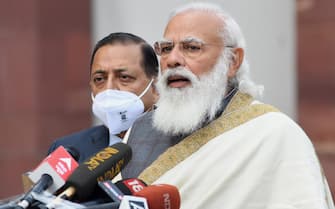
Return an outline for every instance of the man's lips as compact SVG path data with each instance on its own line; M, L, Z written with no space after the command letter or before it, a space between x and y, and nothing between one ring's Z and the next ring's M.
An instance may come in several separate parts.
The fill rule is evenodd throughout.
M177 75L172 75L174 76L169 76L167 80L167 83L169 87L176 88L180 88L190 85L191 83L189 79L183 76Z

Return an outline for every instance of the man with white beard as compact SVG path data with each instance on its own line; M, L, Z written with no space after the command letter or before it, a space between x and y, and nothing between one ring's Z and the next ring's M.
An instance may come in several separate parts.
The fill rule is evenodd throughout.
M267 208L274 209L317 209L334 208L329 188L311 141L297 124L274 107L257 101L264 89L251 81L245 53L245 42L238 24L220 8L214 5L205 3L193 3L177 9L173 12L165 29L163 40L155 43L155 51L160 57L161 74L156 85L160 96L155 110L138 119L133 126L127 143L133 148L133 159L124 172L124 177L132 177L136 176L148 183L165 183L177 186L181 194L181 208L188 209L263 209Z

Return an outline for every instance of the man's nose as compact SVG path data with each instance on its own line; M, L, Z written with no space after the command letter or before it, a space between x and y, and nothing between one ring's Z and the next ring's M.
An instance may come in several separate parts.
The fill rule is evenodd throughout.
M185 58L181 50L180 49L179 45L176 45L168 55L167 55L166 59L166 63L169 68L173 68L181 66L185 66Z
M106 83L106 89L120 90L119 87L119 86L115 80L114 80L112 76L109 76Z

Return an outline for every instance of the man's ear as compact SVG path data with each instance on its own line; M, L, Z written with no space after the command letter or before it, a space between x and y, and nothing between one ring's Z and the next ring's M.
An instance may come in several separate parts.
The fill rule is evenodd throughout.
M228 74L228 78L232 78L236 76L236 74L242 63L244 58L244 50L241 48L233 48L233 56L232 56L229 68Z
M156 87L157 78L158 77L154 78L154 80L152 84L152 90L155 98L155 102L158 100L159 96L159 94Z

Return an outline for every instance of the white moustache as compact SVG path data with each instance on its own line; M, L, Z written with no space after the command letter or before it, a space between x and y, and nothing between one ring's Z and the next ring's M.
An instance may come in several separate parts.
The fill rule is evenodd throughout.
M175 77L186 79L190 81L192 85L193 84L199 82L199 78L188 69L183 67L178 67L176 68L169 68L164 71L165 72L161 74L158 79L161 84L165 84L164 85L167 89L168 87L167 83L168 85L169 79L170 79L174 77L177 78Z

